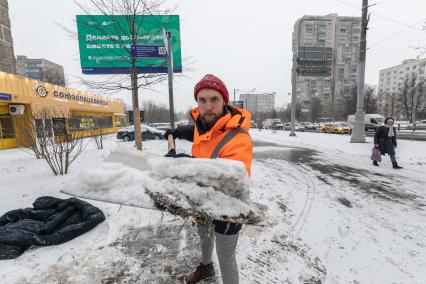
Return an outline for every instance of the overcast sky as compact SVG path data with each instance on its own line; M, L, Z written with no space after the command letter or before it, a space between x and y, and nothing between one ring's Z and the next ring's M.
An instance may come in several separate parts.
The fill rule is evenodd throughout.
M206 73L215 74L223 79L232 97L233 89L248 90L255 88L257 93L276 92L276 106L281 107L291 100L287 93L291 91L292 35L294 22L304 15L324 15L335 12L340 16L360 16L361 0L301 0L293 1L271 0L188 0L180 1L174 0L166 3L170 6L178 5L176 14L180 15L182 57L192 57L195 61L192 72L184 72L185 77L175 81L175 110L185 110L196 104L193 98L193 85ZM45 58L64 66L67 79L71 82L77 81L73 76L82 76L79 59L78 41L70 39L57 23L77 30L73 21L76 14L82 14L72 0L9 0L15 55L26 55L31 58ZM411 47L421 45L426 46L426 32L423 28L426 21L426 0L369 0L370 4L378 3L369 9L372 14L367 37L367 46L366 83L377 85L379 70L400 64L402 60L418 56L421 52ZM167 85L157 87L158 92L142 91L140 97L144 100L149 99L168 104ZM131 93L122 93L115 95L130 104Z

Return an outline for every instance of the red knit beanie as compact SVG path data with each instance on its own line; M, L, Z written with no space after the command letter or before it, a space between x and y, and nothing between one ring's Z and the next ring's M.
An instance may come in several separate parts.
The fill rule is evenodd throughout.
M197 96L200 90L205 89L213 89L221 93L222 97L227 104L229 100L229 94L227 89L225 85L222 80L215 76L211 74L207 74L195 85L194 90L194 96L195 100L197 100Z

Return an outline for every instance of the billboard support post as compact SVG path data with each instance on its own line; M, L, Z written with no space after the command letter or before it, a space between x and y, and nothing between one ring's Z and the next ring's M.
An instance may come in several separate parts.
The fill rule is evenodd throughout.
M175 129L174 116L174 111L173 90L173 65L171 47L171 33L166 33L165 29L163 29L163 38L165 42L165 46L167 47L167 56L168 76L168 80L169 98L170 124L172 129Z

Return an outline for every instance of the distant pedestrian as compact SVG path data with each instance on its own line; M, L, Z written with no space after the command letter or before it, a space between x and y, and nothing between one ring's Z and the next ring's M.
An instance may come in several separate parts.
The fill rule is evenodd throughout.
M396 160L396 155L395 150L397 146L396 132L393 125L394 123L394 118L389 117L384 120L384 125L377 128L374 138L374 147L379 149L382 155L388 154L391 160L394 169L401 169ZM376 166L380 166L376 160L372 162Z

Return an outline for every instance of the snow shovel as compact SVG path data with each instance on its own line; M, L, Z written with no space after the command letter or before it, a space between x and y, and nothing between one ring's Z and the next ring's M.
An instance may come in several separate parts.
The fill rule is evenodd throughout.
M238 192L237 188L245 188L248 184L244 177L246 173L243 166L238 173L230 161L194 159L171 159L163 156L150 153L124 149L112 152L96 170L80 173L80 180L61 190L64 193L78 197L128 206L167 211L185 218L191 216L197 219L206 219L210 216L221 220L247 224L260 224L262 210L252 204L242 202L238 196L232 196L232 192ZM208 211L209 207L200 210L200 204L217 200L216 207L227 204L226 208L243 208L244 210L225 211L229 214L222 216L223 210ZM199 194L199 192L211 194L199 203L193 199L191 194ZM168 138L169 155L175 153L175 146L171 134ZM206 176L198 175L200 167L205 165L209 166L213 170L203 172ZM223 193L237 199L227 198ZM117 165L116 163L121 163L123 167ZM242 214L234 212L247 212Z

